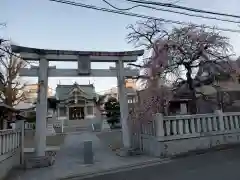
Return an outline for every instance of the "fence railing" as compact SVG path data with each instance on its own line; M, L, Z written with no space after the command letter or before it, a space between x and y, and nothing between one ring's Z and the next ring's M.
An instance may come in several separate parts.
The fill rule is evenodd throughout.
M141 125L141 132L142 134L155 136L156 135L155 126L155 121L148 121L150 122L146 122L142 124Z
M0 130L0 155L3 155L13 151L18 148L20 147L21 134L20 130L7 129L5 130Z
M209 133L219 133L224 132L235 131L240 130L240 113L236 112L232 113L223 113L220 111L216 111L216 113L210 114L183 115L171 116L162 116L161 114L157 114L155 120L148 125L144 125L143 129L145 129L142 134L164 137L170 137L183 138L193 136L197 136Z
M55 128L61 128L62 133L63 131L64 125L64 121L63 119L59 120L58 119L53 121L51 120L47 122L47 127L48 129L50 124ZM36 125L36 123L32 123L26 122L24 126L25 130L31 130L35 129Z
M35 123L31 123L27 122L24 124L24 128L27 130L30 130L35 129Z
M176 135L180 135L192 133L197 133L206 132L217 131L221 130L220 127L220 117L214 114L204 114L202 115L194 115L186 116L164 117L163 123L164 133L165 136Z
M58 119L54 120L53 125L55 128L61 128L64 124L65 119L61 118L56 118Z

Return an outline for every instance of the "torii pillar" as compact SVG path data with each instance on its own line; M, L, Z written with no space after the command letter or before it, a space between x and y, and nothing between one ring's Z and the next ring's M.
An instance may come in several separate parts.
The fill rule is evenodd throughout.
M124 148L129 149L131 146L131 142L128 120L129 111L128 106L128 102L126 90L125 85L124 66L124 62L123 62L120 57L118 62L116 62L117 76L118 90L119 94L120 112L121 121L122 129L122 139Z
M39 61L38 80L38 96L36 108L36 123L35 142L35 152L37 156L45 156L46 144L46 130L47 108L47 103L48 83L48 67L49 63L47 59L42 56Z

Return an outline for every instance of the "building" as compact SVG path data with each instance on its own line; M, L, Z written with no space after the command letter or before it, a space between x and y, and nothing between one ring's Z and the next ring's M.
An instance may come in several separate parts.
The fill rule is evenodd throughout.
M96 110L95 101L97 94L96 96L95 88L93 84L83 85L79 85L76 83L72 85L57 85L56 90L56 97L59 101L60 99L60 104L58 104L57 112L59 117L65 117L66 119L73 120L79 120L83 119L87 116L92 115L94 115Z
M11 122L16 120L16 114L20 113L18 112L20 111L16 109L5 104L0 102L0 130L2 130L11 128L10 124Z
M32 110L34 109L36 101L37 101L38 91L38 84L29 84L25 86L23 90L24 93L26 98L25 100L18 103L14 108L18 109L19 110L25 110L27 111L31 109ZM48 97L54 96L53 95L53 88L52 90L49 86L48 89Z
M125 81L126 93L128 98L128 102L129 104L134 103L137 101L137 95L136 84L135 80L131 79L126 79ZM114 87L110 89L105 91L104 93L105 99L104 98L105 103L107 101L109 97L113 97L119 100L119 96L118 87Z
M111 97L118 99L119 99L118 92L118 88L116 87L114 87L109 89L105 91L104 91L103 95L105 96L104 102L105 102Z
M198 67L199 69L194 80L197 99L196 106L197 104L197 113L211 113L220 108L224 111L229 112L240 111L240 59L234 61L223 61L216 64L204 63ZM190 104L191 98L189 95L190 93L187 87L187 84L183 83L178 89L175 98L181 101L185 99L185 105L186 103L188 113L190 113ZM178 103L178 108L180 107L180 103ZM200 79L201 84L198 83Z
M25 102L32 103L36 102L36 101L38 94L38 84L28 84L30 85L26 85L24 89L25 94L26 98ZM54 94L52 89L49 86L48 89L48 97L53 96L53 94Z
M126 88L135 89L136 90L137 89L136 84L136 80L132 79L126 79L125 82L125 86Z

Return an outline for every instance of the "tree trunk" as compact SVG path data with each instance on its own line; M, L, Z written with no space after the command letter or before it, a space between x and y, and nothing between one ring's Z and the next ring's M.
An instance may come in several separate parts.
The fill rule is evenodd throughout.
M190 91L191 102L190 103L190 111L192 114L196 114L197 112L197 108L196 101L197 101L196 97L195 88L194 86L192 76L191 78L192 71L191 67L186 67L187 71L187 73L186 74L188 87Z

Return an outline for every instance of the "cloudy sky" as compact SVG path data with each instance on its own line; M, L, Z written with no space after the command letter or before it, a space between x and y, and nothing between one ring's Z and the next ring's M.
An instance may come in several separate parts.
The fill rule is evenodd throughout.
M111 51L134 50L134 45L126 43L126 36L128 32L125 26L136 22L139 18L125 16L103 12L51 2L47 0L0 0L0 22L7 22L7 27L0 29L0 36L10 40L19 45L38 48L61 49L72 50ZM240 0L230 0L226 1L220 0L180 0L177 4L184 6L232 14L240 15L239 6L240 8ZM135 8L132 12L168 19L202 24L214 25L223 28L240 29L237 24L192 17L165 12L152 10L143 8ZM116 78L62 78L49 78L49 85L54 89L58 83L65 84L70 84L76 81L80 84L94 83L97 92L116 86ZM230 33L222 33L229 37L237 55L240 55L240 33ZM74 0L78 2L104 7L111 8L101 0ZM108 1L120 8L126 8L132 6L132 4L123 0L110 0ZM77 63L63 63L55 62L50 65L55 65L59 68L75 68ZM92 68L107 68L113 64L94 63ZM32 83L36 82L36 78L28 78L27 81ZM167 2L166 0L160 2Z

